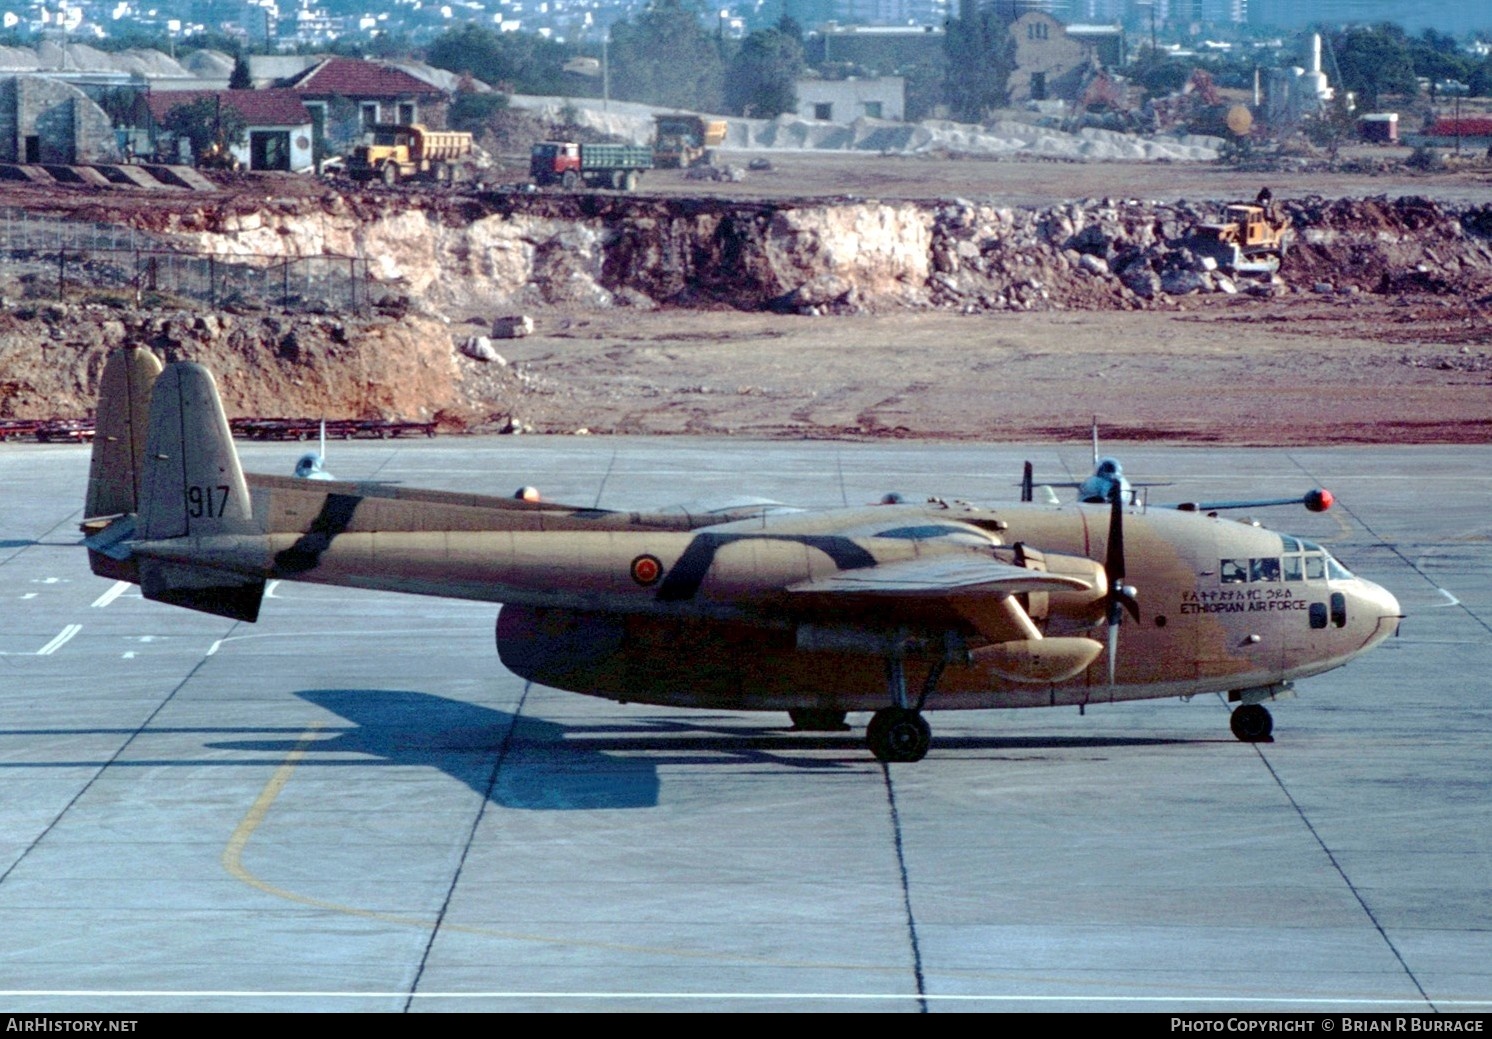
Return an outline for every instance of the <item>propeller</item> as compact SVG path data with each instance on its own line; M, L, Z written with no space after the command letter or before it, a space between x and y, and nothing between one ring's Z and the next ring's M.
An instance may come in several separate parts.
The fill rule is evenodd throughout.
M1105 565L1109 586L1106 597L1108 680L1110 687L1115 685L1119 628L1125 611L1129 612L1136 622L1141 621L1135 590L1124 584L1125 572L1125 555L1123 539L1123 493L1117 482L1110 490L1111 511Z

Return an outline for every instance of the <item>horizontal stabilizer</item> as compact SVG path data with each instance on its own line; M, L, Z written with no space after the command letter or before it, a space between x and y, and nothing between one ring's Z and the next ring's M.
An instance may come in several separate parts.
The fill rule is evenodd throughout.
M139 582L144 598L215 615L248 622L256 622L265 589L265 579L239 575L197 566L187 566L155 559L143 558L138 560Z
M1037 592L1088 591L1093 585L1080 578L1029 569L1000 562L987 556L968 553L918 558L847 570L789 586L788 591L794 593L824 593L919 597L945 597L956 593L962 595L978 591L1014 594Z
M84 544L92 553L98 553L118 562L131 558L132 552L129 542L134 538L136 530L136 521L134 515L124 515L116 518L105 527L85 539Z

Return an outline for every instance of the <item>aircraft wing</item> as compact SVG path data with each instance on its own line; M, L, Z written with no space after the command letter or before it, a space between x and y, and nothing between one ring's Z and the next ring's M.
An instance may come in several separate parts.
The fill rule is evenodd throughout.
M960 597L979 592L1011 595L1028 592L1090 590L1092 584L1079 578L1037 571L996 561L987 557L970 553L932 556L846 570L789 586L789 593L826 593L881 596L919 597Z
M1015 595L1028 592L1091 591L1094 585L1080 578L1026 569L973 554L951 554L857 568L789 586L788 593L834 595L841 609L853 600L877 605L876 614L884 620L889 607L910 617L943 612L957 616L993 644L977 651L984 663L1017 682L1057 681L1074 675L1089 665L1102 649L1102 644L1087 638L1044 638Z

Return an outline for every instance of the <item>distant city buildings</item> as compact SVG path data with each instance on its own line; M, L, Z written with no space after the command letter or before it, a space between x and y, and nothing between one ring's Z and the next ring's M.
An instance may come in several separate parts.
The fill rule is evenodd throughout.
M554 39L599 42L611 24L646 9L646 0L170 0L0 0L0 28L31 38L89 42L130 32L160 35L179 40L212 32L281 51L390 34L419 42L468 21L504 32L531 32ZM1066 25L1122 25L1130 32L1194 33L1227 26L1298 29L1311 25L1375 24L1393 20L1413 34L1428 28L1459 35L1492 28L1492 8L1463 0L1230 0L978 0L1010 22L1028 13L1046 13ZM828 27L939 28L958 13L958 0L724 0L720 6L703 5L711 30L736 39L787 14L809 33Z

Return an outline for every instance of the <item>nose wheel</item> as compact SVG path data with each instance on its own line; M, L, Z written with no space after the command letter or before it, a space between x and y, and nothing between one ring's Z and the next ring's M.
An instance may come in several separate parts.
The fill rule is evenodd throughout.
M1272 716L1266 708L1259 704L1246 704L1235 708L1230 717L1230 728L1237 739L1244 742L1272 742Z

